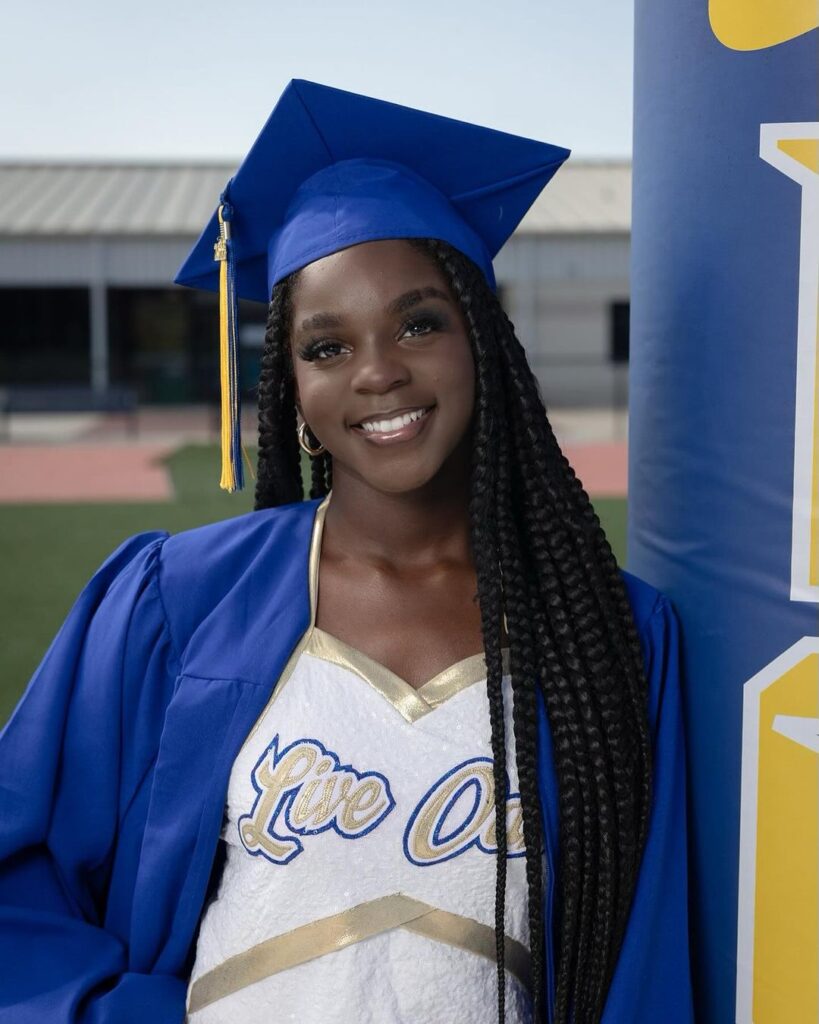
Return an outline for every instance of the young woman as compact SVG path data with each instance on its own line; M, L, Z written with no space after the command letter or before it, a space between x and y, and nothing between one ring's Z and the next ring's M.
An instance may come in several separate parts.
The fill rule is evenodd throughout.
M318 169L302 166L282 205L266 259L271 301L259 391L260 441L255 513L172 537L145 533L126 542L98 571L57 636L1 742L0 948L13 968L0 983L0 1021L178 1022L331 1021L414 1022L499 1020L621 1024L692 1021L687 946L683 746L677 688L677 626L669 602L649 585L618 569L590 502L557 445L522 347L494 294L488 224L477 233L451 198L393 158L385 125L398 137L427 115L365 100L377 151L323 156ZM327 151L333 103L362 105L360 97L294 82L231 186L234 272L243 277L239 242L270 135L293 127L286 98L304 106ZM432 118L422 142L442 131L457 150L457 123ZM313 460L310 500L303 501L299 443ZM520 184L517 165L499 201L502 208Z

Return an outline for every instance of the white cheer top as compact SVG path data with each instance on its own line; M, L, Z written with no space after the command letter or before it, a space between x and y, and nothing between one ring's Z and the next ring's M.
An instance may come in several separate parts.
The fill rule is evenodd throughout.
M315 626L320 545L329 494L317 509L309 557L311 623L288 662L268 704L235 760L229 783L223 839L227 843L225 865L217 893L204 910L188 994L189 1024L320 1024L475 1024L496 1019L496 979L494 921L496 860L492 757L483 653L460 661L416 689L370 658ZM507 803L508 869L506 896L506 1020L514 1024L531 1022L525 860L516 772L508 651L504 651L504 689L509 795Z

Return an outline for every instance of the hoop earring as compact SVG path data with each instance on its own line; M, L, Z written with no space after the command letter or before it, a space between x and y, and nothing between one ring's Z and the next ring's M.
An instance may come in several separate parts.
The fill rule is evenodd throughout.
M319 447L314 449L310 447L305 437L306 430L308 429L306 421L303 421L298 428L298 441L300 446L309 456L314 457L318 456L324 453L326 449L323 445L319 443Z

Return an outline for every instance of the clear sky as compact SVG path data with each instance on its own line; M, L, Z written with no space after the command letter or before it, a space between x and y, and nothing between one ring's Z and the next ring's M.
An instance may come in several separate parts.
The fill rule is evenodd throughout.
M222 0L75 0L18 0L3 7L3 58L0 62L0 158L111 158L240 159L257 134L288 79L305 78L567 146L580 157L629 156L631 148L633 0L333 0Z

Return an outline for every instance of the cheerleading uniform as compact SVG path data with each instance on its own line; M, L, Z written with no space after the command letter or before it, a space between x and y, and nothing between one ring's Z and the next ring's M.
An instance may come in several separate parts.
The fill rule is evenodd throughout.
M230 777L223 832L227 855L218 890L203 915L188 999L190 1024L263 1023L275 1006L277 1020L297 1022L469 1022L483 1019L496 1003L495 918L496 849L493 765L483 653L461 660L416 689L383 666L315 625L320 547L327 498L318 508L309 552L311 624L290 659L266 707L235 760ZM517 786L508 651L503 652L507 757L506 1020L519 1024L530 1020L527 890L520 801Z

